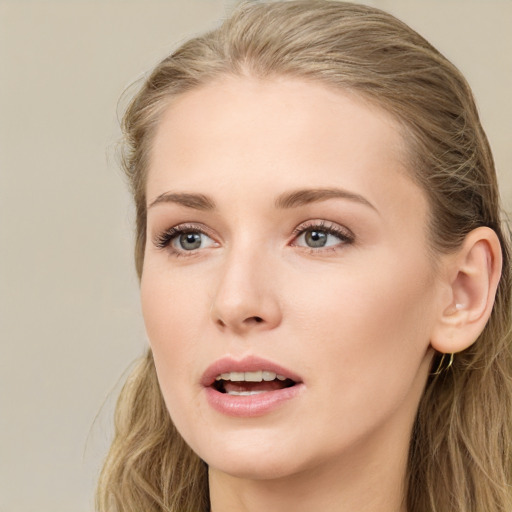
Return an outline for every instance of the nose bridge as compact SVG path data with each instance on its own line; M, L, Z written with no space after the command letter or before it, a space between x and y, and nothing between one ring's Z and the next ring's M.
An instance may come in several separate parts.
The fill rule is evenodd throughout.
M277 326L281 319L281 312L272 277L275 272L273 257L265 244L260 244L249 236L242 236L240 240L233 243L227 252L220 275L212 306L213 319L220 327L241 333L253 329L267 329Z

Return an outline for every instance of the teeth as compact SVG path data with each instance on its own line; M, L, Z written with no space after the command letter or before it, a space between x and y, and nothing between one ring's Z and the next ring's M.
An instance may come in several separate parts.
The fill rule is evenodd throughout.
M257 371L255 372L245 372L245 381L254 382L261 382L262 380L262 371Z
M266 392L264 391L240 391L242 392L236 391L228 391L229 396L230 395L239 396L248 396L255 395Z
M223 373L217 376L215 380L218 381L222 380L229 381L239 381L253 382L272 381L276 379L283 381L288 378L271 371L261 371L247 372L233 372Z

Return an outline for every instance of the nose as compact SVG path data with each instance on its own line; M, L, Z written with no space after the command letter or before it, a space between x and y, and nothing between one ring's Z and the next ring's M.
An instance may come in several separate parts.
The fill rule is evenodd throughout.
M262 331L275 328L281 323L282 315L276 281L274 277L275 267L269 259L264 257L260 252L252 252L248 249L244 251L233 251L225 261L213 300L211 312L212 319L219 328L224 331L230 331L239 335L245 335L255 331Z

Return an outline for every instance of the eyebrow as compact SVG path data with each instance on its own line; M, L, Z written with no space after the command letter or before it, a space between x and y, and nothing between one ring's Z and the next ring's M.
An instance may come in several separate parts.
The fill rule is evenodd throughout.
M339 188L319 188L315 189L302 189L282 194L276 199L275 204L276 208L285 209L297 207L334 198L345 199L356 202L369 207L376 211L377 211L376 207L364 197L358 194Z
M315 189L301 189L294 191L284 193L278 196L275 202L275 207L279 209L287 209L294 208L313 203L333 199L344 199L356 202L369 207L377 212L377 210L374 205L361 195L339 188L319 188ZM172 203L181 205L188 208L207 211L216 209L215 201L204 194L166 192L159 195L148 207L149 209L160 203Z
M181 193L166 192L166 193L161 194L147 207L149 209L160 203L172 203L179 204L188 208L206 211L215 209L215 204L212 199L203 194Z

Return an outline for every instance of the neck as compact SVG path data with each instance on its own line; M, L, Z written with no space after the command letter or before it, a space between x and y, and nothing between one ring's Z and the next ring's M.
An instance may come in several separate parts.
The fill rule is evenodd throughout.
M236 477L212 468L209 472L211 512L280 512L284 510L292 510L296 512L309 512L316 509L325 512L406 512L404 485L406 472L408 443L398 449L397 444L376 444L367 440L362 447L356 448L342 460L316 466L283 477L271 479L256 479Z

